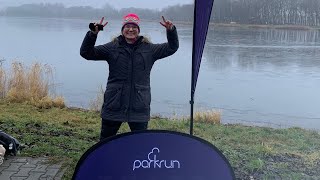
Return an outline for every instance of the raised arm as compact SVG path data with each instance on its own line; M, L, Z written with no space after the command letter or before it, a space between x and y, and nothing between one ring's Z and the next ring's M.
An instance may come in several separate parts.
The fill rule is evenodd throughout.
M98 34L100 30L98 26L98 25L102 25L104 18L104 16L99 23L94 23L95 30L88 31L82 43L80 50L80 55L84 58L88 60L107 60L110 53L110 49L111 43L108 43L104 45L96 46L95 45L97 37ZM104 25L103 23L103 27L107 25L108 22L107 21Z
M160 24L166 28L168 42L167 43L157 44L152 44L151 48L153 52L153 56L155 60L161 59L171 55L175 53L178 49L179 47L179 43L178 36L176 28L171 21L167 21L162 15L163 22L160 22Z

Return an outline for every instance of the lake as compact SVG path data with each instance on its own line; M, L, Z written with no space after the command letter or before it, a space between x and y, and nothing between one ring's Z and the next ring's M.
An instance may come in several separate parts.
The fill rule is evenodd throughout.
M312 30L293 30L253 29L226 27L210 27L203 55L195 97L195 111L202 111L212 109L222 111L222 123L240 123L244 124L285 128L295 126L310 129L320 129L320 31ZM0 17L0 59L5 59L4 66L8 67L12 61L17 60L27 65L37 62L51 65L54 69L56 93L65 97L67 105L88 108L90 101L96 97L100 86L105 87L108 76L108 64L102 60L97 62L84 60L79 54L80 45L88 29L89 20L54 19L34 18L18 18ZM191 64L192 46L192 25L177 24L180 43L180 48L176 53L168 58L156 62L151 74L151 82L152 96L151 113L169 117L176 116L189 115L190 109ZM160 43L166 41L165 29L157 22L145 22L141 22L141 35L149 36L153 43ZM120 34L121 22L113 20L107 26L103 32L99 33L97 44L103 44Z

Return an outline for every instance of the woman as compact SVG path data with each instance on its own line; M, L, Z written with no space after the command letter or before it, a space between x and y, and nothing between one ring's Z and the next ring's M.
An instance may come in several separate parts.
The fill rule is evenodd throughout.
M105 27L108 22L103 24L104 17L99 23L95 23L95 30L87 32L80 49L80 53L82 57L88 60L104 60L108 62L109 66L109 75L106 90L104 96L104 102L101 111L102 124L101 129L100 140L115 135L123 122L128 122L131 131L146 130L150 119L150 105L151 101L150 80L150 73L153 65L156 60L164 58L175 53L179 46L178 37L176 28L171 21L167 21L162 15L163 22L159 23L166 28L168 43L154 44L150 42L144 37L140 35L140 18L135 14L129 14L124 17L121 31L121 35L116 38L112 41L103 45L95 46L96 39L99 32L99 25Z

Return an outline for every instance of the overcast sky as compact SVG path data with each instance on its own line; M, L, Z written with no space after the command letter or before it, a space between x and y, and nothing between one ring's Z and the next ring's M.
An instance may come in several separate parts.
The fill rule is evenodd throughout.
M0 0L0 8L3 8L9 6L15 6L23 4L32 3L62 3L68 7L71 6L92 6L98 8L102 7L103 5L107 3L113 6L118 9L122 8L135 7L141 8L160 9L171 5L184 4L190 4L194 2L194 0Z

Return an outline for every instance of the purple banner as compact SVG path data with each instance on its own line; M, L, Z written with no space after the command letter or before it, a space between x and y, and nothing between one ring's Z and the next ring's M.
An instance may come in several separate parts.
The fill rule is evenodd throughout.
M147 131L142 131L126 133L111 137L92 146L80 159L74 172L72 180L212 180L216 179L221 180L234 180L235 178L233 170L230 164L226 158L215 146L208 142L195 136L191 136L187 134L169 131L151 130Z
M201 61L202 56L205 43L209 24L211 14L214 0L195 0L194 15L194 21L193 38L193 42L192 63L192 76L191 93L192 97L193 97L196 87L199 72Z

